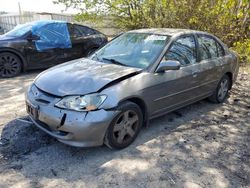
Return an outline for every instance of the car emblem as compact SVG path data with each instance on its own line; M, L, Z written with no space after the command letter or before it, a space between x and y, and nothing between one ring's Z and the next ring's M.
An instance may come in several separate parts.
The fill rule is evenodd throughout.
M37 88L33 87L32 88L32 92L35 98L37 98L41 95Z
M39 92L35 92L34 95L36 97L40 96L39 95Z

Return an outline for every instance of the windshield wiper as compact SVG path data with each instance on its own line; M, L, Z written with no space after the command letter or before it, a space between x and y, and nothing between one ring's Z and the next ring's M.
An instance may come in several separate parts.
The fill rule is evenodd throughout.
M116 60L111 58L112 59L107 58L103 58L101 59L106 60L112 62L114 64L124 66L129 66L127 65L122 63Z

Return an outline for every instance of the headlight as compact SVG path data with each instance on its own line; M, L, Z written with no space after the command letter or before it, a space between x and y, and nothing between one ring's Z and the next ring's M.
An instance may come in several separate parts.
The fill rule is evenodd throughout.
M60 108L69 109L79 111L89 111L98 109L103 102L104 102L107 97L106 95L94 94L89 94L91 95L79 96L70 96L66 97L61 100L56 104L54 105Z

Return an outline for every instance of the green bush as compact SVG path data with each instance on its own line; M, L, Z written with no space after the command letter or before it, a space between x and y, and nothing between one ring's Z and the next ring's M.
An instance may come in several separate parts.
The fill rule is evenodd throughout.
M246 39L242 41L235 42L232 48L234 50L239 54L241 63L250 63L250 39Z
M55 3L61 3L68 7L78 8L81 13L76 16L77 20L86 22L87 21L103 23L103 18L112 18L115 25L125 31L128 30L142 28L158 27L181 28L200 30L210 32L218 37L230 47L237 51L240 56L242 62L249 62L250 21L250 0L170 0L55 0Z

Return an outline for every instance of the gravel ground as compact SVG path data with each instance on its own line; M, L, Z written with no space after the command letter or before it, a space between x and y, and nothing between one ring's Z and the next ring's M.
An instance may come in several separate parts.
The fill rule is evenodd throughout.
M119 187L216 187L250 187L250 76L249 71L241 70L238 80L231 91L230 96L224 104L212 104L206 100L201 101L151 121L149 127L143 129L134 143L128 148L118 151L113 151L106 147L86 148L76 148L67 146L56 141L25 121L26 117L24 102L24 91L38 72L34 72L11 79L0 79L1 88L0 93L0 132L1 136L0 147L0 187Z

